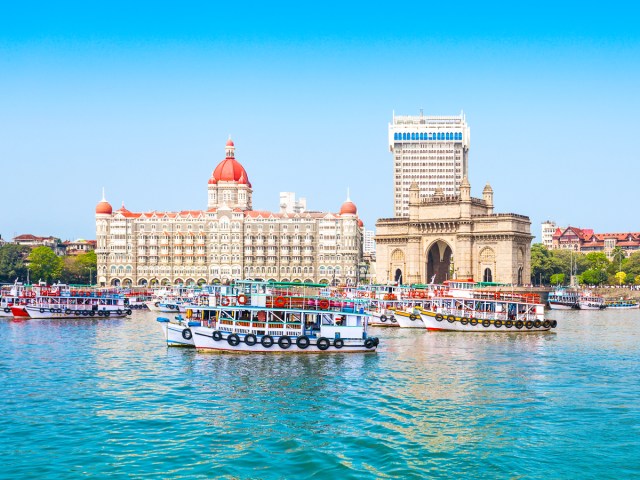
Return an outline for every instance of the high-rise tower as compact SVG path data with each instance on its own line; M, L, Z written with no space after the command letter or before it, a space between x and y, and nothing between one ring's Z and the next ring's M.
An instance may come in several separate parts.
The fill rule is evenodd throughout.
M389 125L389 145L394 161L394 216L399 217L409 216L409 189L413 181L417 183L422 195L432 195L439 186L445 195L457 195L463 178L468 175L468 156L470 141L470 132L464 113L456 116L425 116L421 113L417 116L393 116L393 121Z

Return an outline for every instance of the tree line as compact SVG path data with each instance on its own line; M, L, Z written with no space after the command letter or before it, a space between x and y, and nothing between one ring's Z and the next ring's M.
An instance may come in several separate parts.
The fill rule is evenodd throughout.
M531 250L531 261L532 283L542 285L565 285L571 281L571 276L575 275L579 284L592 285L640 285L640 252L634 252L628 257L620 247L615 247L610 260L604 252L595 252L583 253L567 250L550 250L541 244L533 244Z
M41 280L50 283L60 282L68 284L84 284L95 283L97 268L97 255L92 251L84 254L60 257L56 255L51 248L44 246L36 247L32 249L27 246L12 244L6 244L0 247L0 283L12 283L17 281L24 283L36 283Z

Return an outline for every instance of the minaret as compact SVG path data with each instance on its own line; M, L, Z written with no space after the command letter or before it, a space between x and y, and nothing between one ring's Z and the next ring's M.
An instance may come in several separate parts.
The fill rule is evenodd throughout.
M483 190L483 198L487 206L487 214L493 214L493 192L492 188L489 183L487 183Z
M461 183L460 188L460 198L461 218L471 218L471 187L469 182L467 176L464 176Z

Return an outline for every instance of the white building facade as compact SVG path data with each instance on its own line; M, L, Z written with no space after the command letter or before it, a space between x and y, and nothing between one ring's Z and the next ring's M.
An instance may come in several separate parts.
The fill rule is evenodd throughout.
M557 229L558 228L555 222L549 220L542 222L541 233L541 241L544 246L548 249L553 249L553 236Z
M470 132L465 116L462 112L459 116L398 116L394 115L389 127L389 148L393 155L394 171L394 217L405 217L409 216L409 190L412 183L416 182L422 195L428 196L434 194L437 188L441 188L445 195L459 195L459 189L463 178L467 176L470 139Z
M363 253L367 255L371 255L375 254L376 249L375 242L375 230L364 230Z
M249 278L261 278L266 280L353 284L357 281L357 268L362 259L363 225L357 214L357 207L348 199L343 203L338 213L298 211L277 213L252 210L253 189L245 170L235 158L235 146L230 139L226 146L226 157L214 170L208 182L207 210L189 210L177 212L131 212L123 206L115 212L104 198L96 206L96 251L98 262L98 283L104 285L141 285L214 283Z

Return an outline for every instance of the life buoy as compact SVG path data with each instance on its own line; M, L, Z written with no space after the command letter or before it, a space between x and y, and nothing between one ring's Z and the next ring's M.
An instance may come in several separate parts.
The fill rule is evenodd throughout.
M330 340L324 337L320 337L317 342L317 346L319 350L324 351L328 349L330 345Z
M285 298L283 296L279 296L275 298L274 302L274 306L278 308L281 308L285 306L286 302Z
M486 328L488 328L491 324L490 320L486 319L482 321L482 326Z
M328 309L330 304L329 305L329 301L327 299L323 299L319 301L319 307L324 310Z
M307 336L303 335L298 337L297 336L296 343L297 347L301 349L306 349L310 344L310 340Z
M463 317L460 319L460 323L463 325L467 325L469 323L469 319L467 317Z
M438 313L435 317L436 321L440 322L443 321L444 318L443 315Z
M290 337L287 335L283 335L278 339L278 343L279 347L283 349L287 349L292 345L292 341Z
M238 335L234 333L228 335L227 340L228 344L233 347L237 346L240 342L240 339Z
M520 320L517 320L514 325L518 329L522 329L524 325L524 322Z
M507 320L505 323L505 327L508 328L512 328L513 326L513 321L511 320Z
M454 323L455 321L455 317L452 315L450 315L447 317L447 321L450 323Z
M334 342L334 347L337 349L341 349L344 345L344 340L342 339L336 339Z
M261 345L265 348L269 348L274 344L274 340L272 336L268 335L264 335L261 340Z
M216 330L212 334L212 339L215 341L220 341L222 338L222 334L221 332Z
M182 330L182 337L186 340L190 340L192 337L192 333L190 329L189 328Z
M371 338L367 338L364 343L364 347L367 349L370 349L374 347L375 345L375 343L373 339Z
M246 295L242 294L240 294L237 298L237 303L241 305L245 305L247 303L247 299Z
M494 326L497 328L501 328L503 324L502 320L495 320L494 322Z
M246 345L251 346L255 345L257 342L257 338L255 334L250 333L246 335L245 336L244 341Z
M221 305L224 306L229 306L230 304L230 299L227 297L222 297L221 300Z
M525 327L528 329L532 329L534 325L533 321L528 320L528 321L525 322Z

